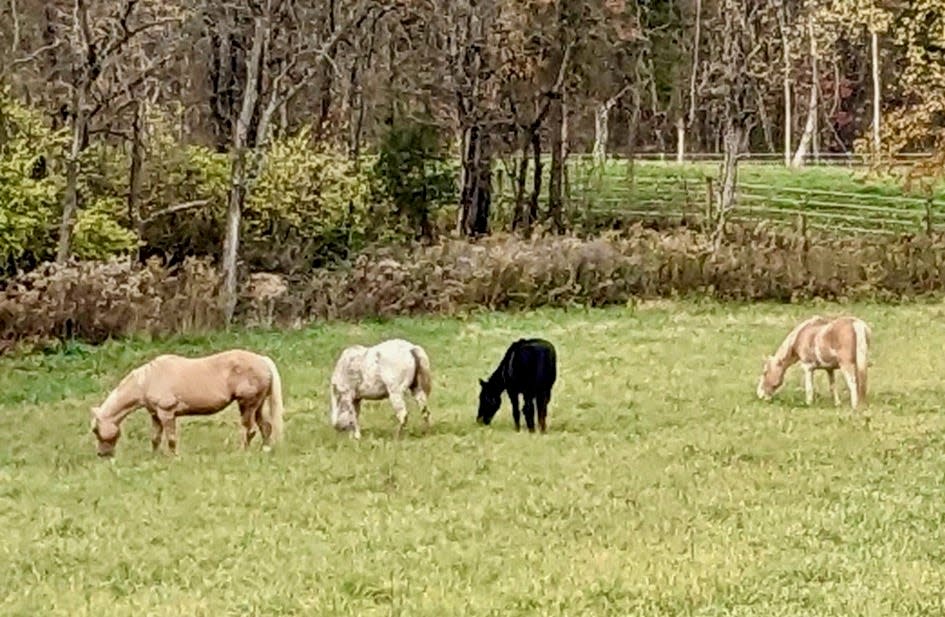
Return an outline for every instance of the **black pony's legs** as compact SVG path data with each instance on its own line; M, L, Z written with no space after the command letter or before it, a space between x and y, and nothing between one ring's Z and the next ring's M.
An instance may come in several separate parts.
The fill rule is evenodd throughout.
M536 396L538 421L541 433L546 433L546 426L547 408L550 397L550 393L543 393Z
M524 397L525 401L524 406L524 412L526 424L529 432L535 432L535 405L534 407L535 398L526 394Z
M516 431L520 431L520 415L521 417L519 402L519 394L510 392L509 397L511 402L513 418L516 430Z

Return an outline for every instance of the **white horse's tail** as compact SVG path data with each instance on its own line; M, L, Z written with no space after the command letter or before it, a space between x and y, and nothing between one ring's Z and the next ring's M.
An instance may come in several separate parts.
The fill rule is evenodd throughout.
M283 418L284 408L282 394L282 384L280 374L273 360L263 355L263 359L269 369L271 377L271 384L268 399L269 418L272 428L271 438L273 443L277 441L283 435Z
M855 335L855 354L856 384L858 397L861 402L865 402L867 391L868 346L870 342L871 334L870 328L864 321L857 319L853 321L853 327Z
M424 349L418 346L412 346L411 351L416 363L416 371L412 388L419 387L429 397L432 387L432 375L430 361Z

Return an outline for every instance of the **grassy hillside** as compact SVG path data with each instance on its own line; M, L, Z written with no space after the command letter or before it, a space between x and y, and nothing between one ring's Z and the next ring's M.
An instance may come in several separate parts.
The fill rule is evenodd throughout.
M762 354L771 353L795 321L814 312L839 312L841 307L662 303L631 310L560 311L320 326L297 332L239 332L153 343L125 342L49 355L0 360L0 525L5 531L0 548L0 615L629 615L924 615L945 609L940 591L945 583L945 482L943 308L936 306L854 307L874 329L869 422L831 406L822 374L814 407L804 407L799 373L790 372L784 389L772 404L755 400L754 390ZM178 459L150 454L147 413L130 417L113 464L95 458L87 413L130 368L165 350L197 354L239 345L272 354L282 368L288 407L286 444L270 455L238 452L237 412L182 421ZM428 348L435 369L433 433L423 436L415 415L407 439L393 442L394 417L385 403L365 404L364 440L355 444L327 427L327 378L343 345L404 335ZM474 425L477 378L488 375L511 340L533 333L558 345L560 379L550 409L550 433L543 437L514 433L507 401L490 429Z
M805 213L811 226L840 231L882 231L914 233L926 229L930 216L933 229L945 229L945 186L941 185L932 196L931 211L927 210L927 195L917 186L908 192L899 178L872 174L866 169L841 166L811 166L795 169L778 164L743 161L738 168L737 217L766 220L795 225L799 214ZM719 164L715 162L697 162L678 164L674 162L611 160L602 168L593 166L589 158L575 158L569 161L567 182L570 207L578 221L583 216L634 219L697 217L705 214L709 179L714 192L718 191ZM504 220L514 198L514 183L504 177L498 184L501 200L500 217ZM547 178L542 187L544 201L548 183Z

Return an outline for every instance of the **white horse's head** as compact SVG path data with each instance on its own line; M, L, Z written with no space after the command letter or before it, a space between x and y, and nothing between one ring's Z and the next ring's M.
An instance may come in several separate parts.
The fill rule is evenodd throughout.
M345 431L352 430L355 425L355 415L353 405L345 397L341 396L336 387L332 386L330 394L330 418L332 426L339 431Z

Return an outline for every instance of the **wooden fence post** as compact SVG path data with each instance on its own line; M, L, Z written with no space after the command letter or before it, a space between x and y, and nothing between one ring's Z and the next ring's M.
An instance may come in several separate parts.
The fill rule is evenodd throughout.
M713 226L713 182L712 178L707 176L705 179L706 183L706 205L704 226L706 230L711 230Z
M926 234L931 235L933 231L932 201L933 201L931 196L928 196L926 200L925 207L925 220Z

